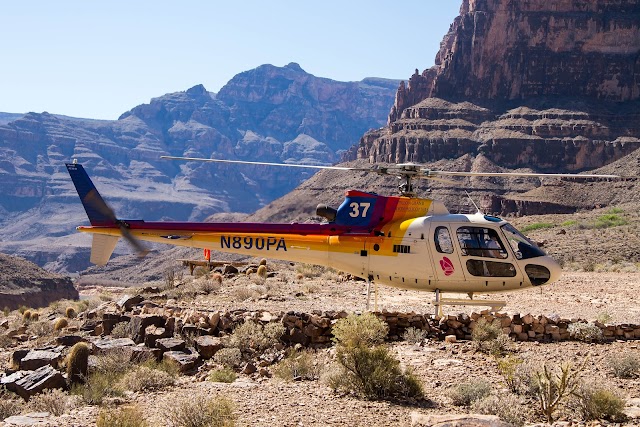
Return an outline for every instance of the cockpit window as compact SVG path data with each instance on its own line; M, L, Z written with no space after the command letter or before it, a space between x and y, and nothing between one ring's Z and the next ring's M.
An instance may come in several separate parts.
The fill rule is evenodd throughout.
M461 227L457 229L457 236L460 244L462 255L467 255L481 257L506 259L508 255L505 247L501 241L496 230L490 228L480 227Z
M547 255L538 246L526 237L510 224L506 224L501 227L504 233L515 254L517 259L527 259Z
M454 249L452 240L448 228L443 226L436 227L434 239L436 248L438 252L443 253L449 254L453 253Z

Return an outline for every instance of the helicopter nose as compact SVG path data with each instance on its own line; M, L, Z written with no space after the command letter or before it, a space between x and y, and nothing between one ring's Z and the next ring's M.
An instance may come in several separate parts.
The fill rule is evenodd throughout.
M549 256L544 256L536 258L530 260L533 261L525 266L525 271L533 286L538 286L555 282L560 278L562 271L561 267L556 260Z

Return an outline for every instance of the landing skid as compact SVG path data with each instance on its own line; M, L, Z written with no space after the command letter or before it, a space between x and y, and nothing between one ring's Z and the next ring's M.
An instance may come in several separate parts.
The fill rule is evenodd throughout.
M462 298L448 298L442 297L440 291L436 289L435 294L435 300L431 301L435 308L435 317L443 317L442 305L454 305L477 306L481 306L490 307L490 311L497 312L506 306L506 301L484 300L473 300L473 293L469 294L470 299Z

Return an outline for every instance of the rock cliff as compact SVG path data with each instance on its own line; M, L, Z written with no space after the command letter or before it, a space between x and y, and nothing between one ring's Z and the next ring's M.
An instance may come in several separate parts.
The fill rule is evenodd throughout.
M629 154L640 146L640 0L570 0L561 1L463 0L460 12L442 41L434 66L420 73L416 71L407 84L401 83L385 129L368 132L345 157L349 159L362 158L374 162L428 162L470 154L482 154L500 166L511 168L532 167L540 171L578 171L600 167Z

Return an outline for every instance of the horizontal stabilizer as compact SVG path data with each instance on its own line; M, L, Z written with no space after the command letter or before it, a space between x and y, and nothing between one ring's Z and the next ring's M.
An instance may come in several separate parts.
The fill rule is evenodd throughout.
M102 266L107 264L114 250L119 238L118 236L94 234L93 238L90 261L91 263Z

